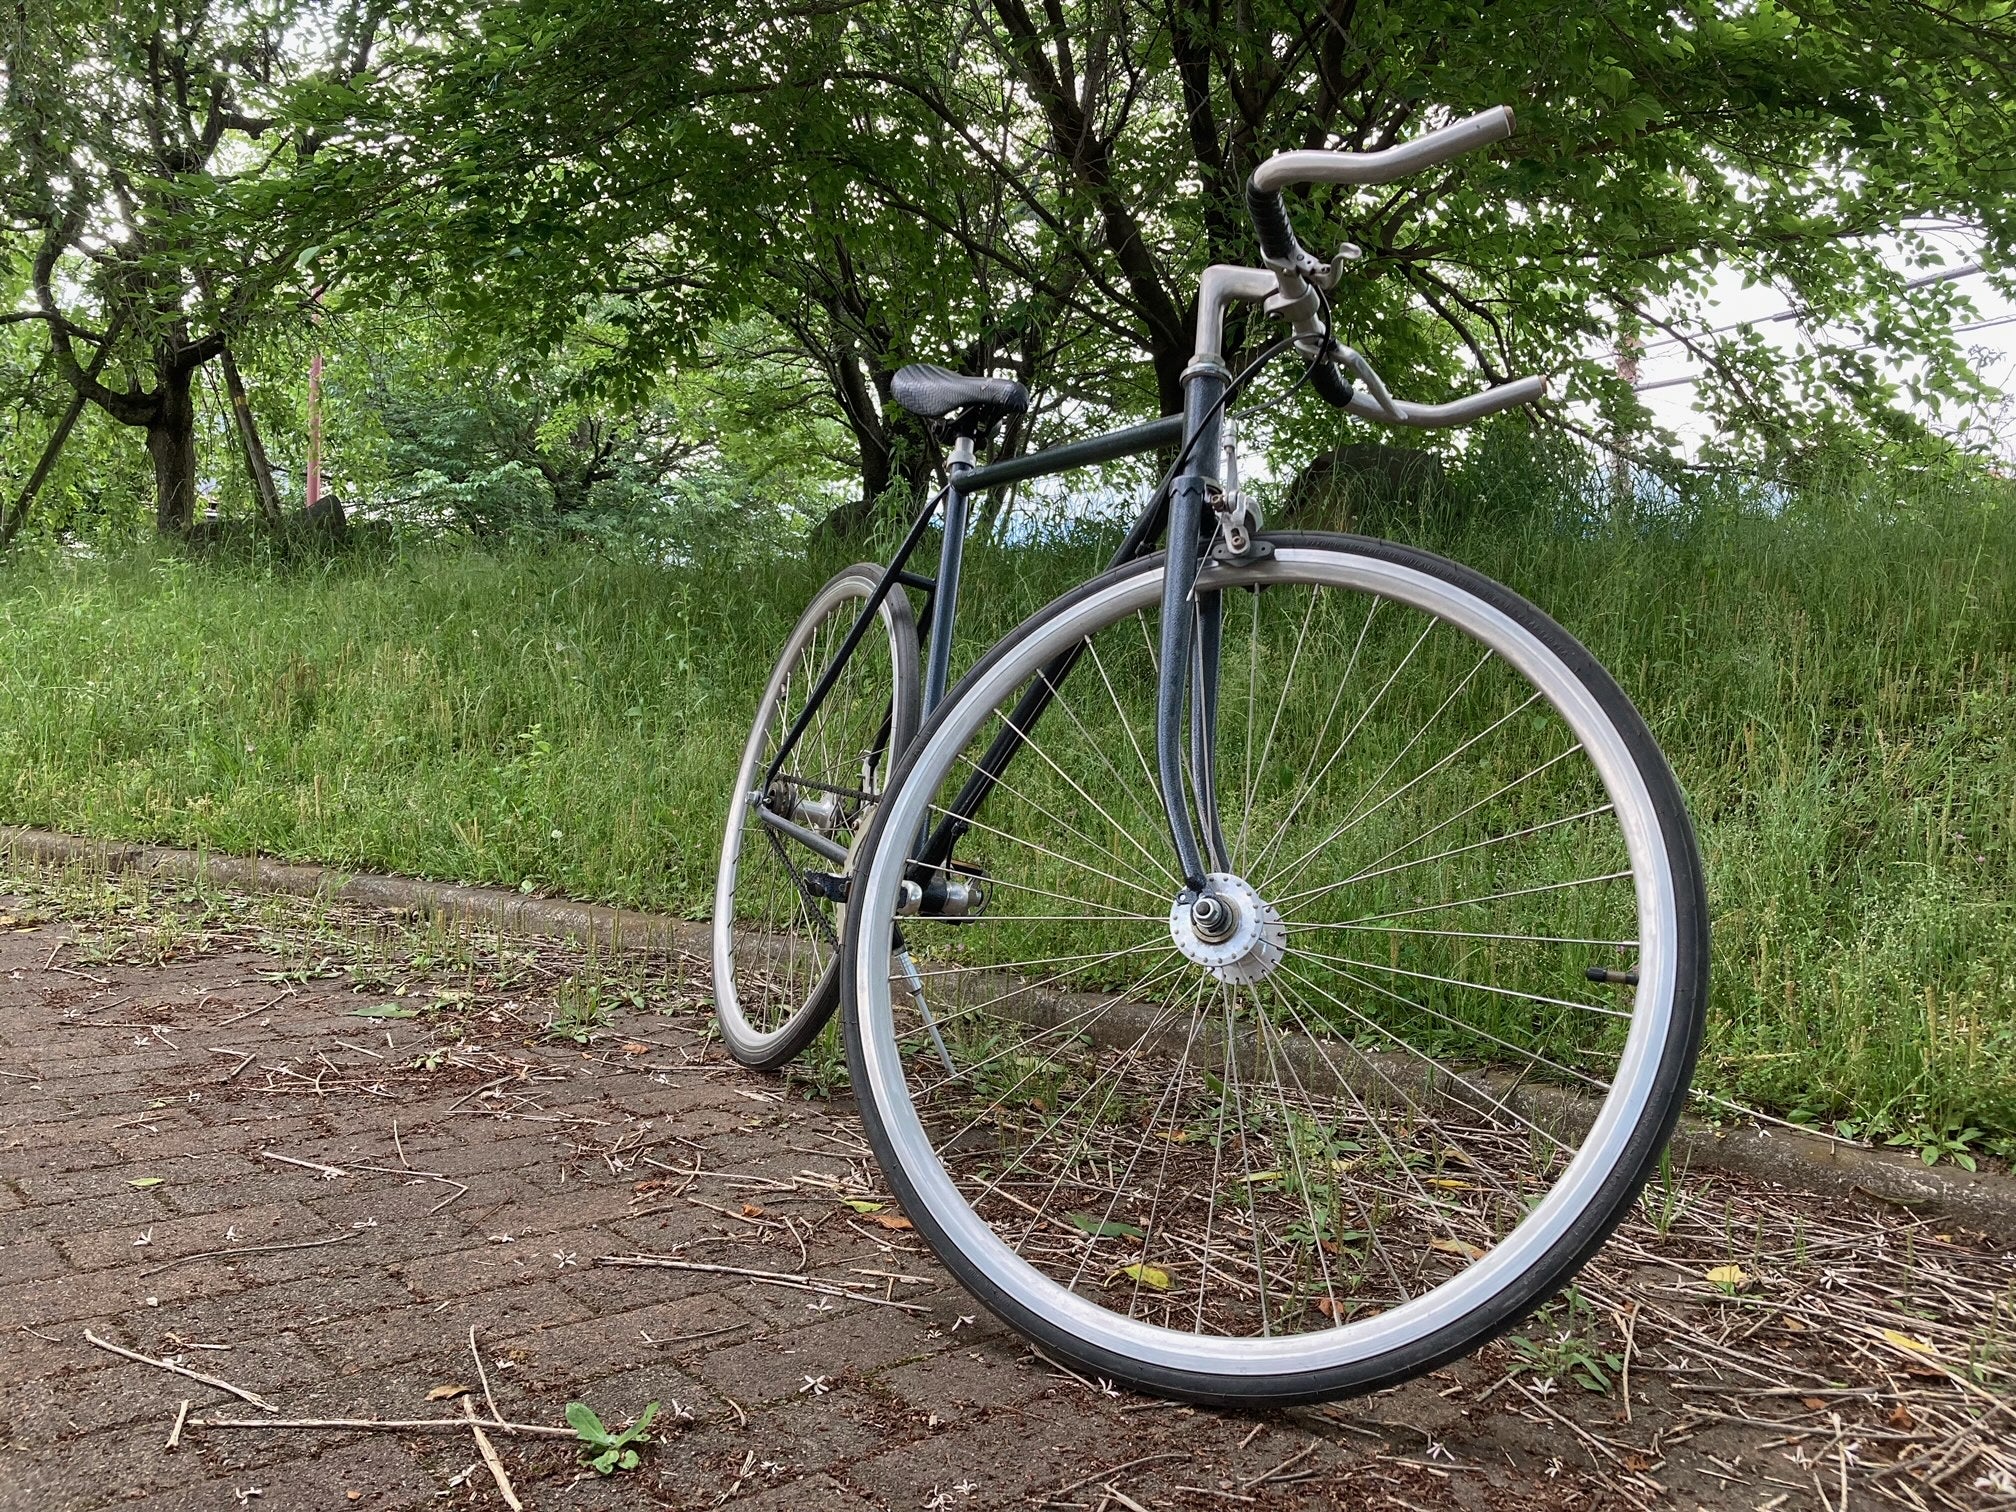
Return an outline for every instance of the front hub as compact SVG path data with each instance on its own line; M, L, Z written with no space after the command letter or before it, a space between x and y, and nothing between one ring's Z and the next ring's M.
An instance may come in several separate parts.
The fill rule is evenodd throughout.
M1285 955L1286 930L1279 913L1242 879L1229 873L1211 873L1201 894L1179 896L1170 913L1171 936L1179 951L1221 981L1241 985L1257 983L1276 969Z

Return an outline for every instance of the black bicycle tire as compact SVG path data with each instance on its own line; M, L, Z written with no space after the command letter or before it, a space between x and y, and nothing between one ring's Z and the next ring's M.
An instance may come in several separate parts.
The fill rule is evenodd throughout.
M1014 1300L947 1237L895 1154L864 1067L860 1016L852 999L862 935L859 910L850 911L842 956L843 1021L850 1074L868 1139L895 1197L937 1255L967 1290L1011 1326L1084 1373L1178 1399L1230 1405L1283 1406L1368 1392L1400 1383L1467 1355L1508 1331L1559 1291L1622 1223L1654 1171L1685 1105L1706 1023L1709 943L1706 893L1698 846L1684 796L1649 727L1607 669L1564 628L1518 593L1466 566L1412 546L1367 537L1296 532L1266 536L1277 547L1331 549L1376 558L1430 574L1508 615L1542 642L1597 701L1606 719L1622 737L1652 799L1673 881L1677 931L1673 1013L1652 1091L1642 1115L1597 1193L1542 1258L1461 1318L1408 1346L1337 1368L1235 1377L1151 1366L1084 1343L1047 1316ZM1102 574L1048 604L987 652L921 729L890 777L890 796L908 779L936 729L954 714L963 691L1054 617L1130 574L1162 569L1159 553ZM857 876L872 867L884 834L885 802L858 848Z
M723 1017L717 984L715 1014L731 1056L750 1070L779 1071L803 1053L830 1020L841 1002L839 970L844 951L837 948L800 1008L775 1030L764 1036L764 1048L752 1053L739 1049ZM899 758L915 735L920 719L921 693L916 622L912 606L900 586L894 586L879 607L894 651L895 712L890 740ZM819 607L837 587L849 582L871 594L884 570L873 563L856 563L840 570L818 589L806 611L795 622L768 680L753 723L760 726L771 703L780 670L794 657L793 648L816 615L821 618L832 610ZM745 742L744 765L750 749Z

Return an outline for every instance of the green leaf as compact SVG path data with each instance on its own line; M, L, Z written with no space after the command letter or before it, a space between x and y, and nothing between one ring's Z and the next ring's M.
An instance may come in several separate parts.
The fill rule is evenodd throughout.
M1104 1220L1087 1213L1068 1213L1064 1216L1069 1223L1090 1237L1121 1237L1139 1239L1144 1237L1143 1230L1130 1224L1115 1220Z
M596 1413L583 1402L570 1402L565 1409L566 1420L584 1442L592 1446L607 1446L614 1442Z
M353 1011L351 1016L363 1017L373 1019L411 1019L417 1017L417 1010L390 1004L380 1006L361 1008Z
M164 1184L165 1178L155 1177L146 1177L129 1180L128 1184L133 1187L141 1189L147 1189Z

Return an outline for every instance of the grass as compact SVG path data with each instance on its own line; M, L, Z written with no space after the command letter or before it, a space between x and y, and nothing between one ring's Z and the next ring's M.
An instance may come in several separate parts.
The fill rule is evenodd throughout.
M288 570L142 554L101 561L27 555L0 569L0 821L564 893L696 916L707 911L726 781L774 647L824 569L798 561L710 574L553 549L501 555L436 545ZM2016 512L1990 485L1897 486L1874 477L1809 488L1780 511L1742 500L1589 524L1569 504L1437 534L1432 543L1519 588L1590 644L1646 712L1694 804L1708 861L1717 957L1704 1087L1781 1112L1950 1156L2016 1152ZM1088 569L1096 542L981 551L968 564L967 655Z

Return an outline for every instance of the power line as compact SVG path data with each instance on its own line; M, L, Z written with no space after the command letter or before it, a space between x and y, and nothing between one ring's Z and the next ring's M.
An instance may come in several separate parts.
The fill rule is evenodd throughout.
M1642 358L1644 354L1662 347L1684 344L1751 327L1791 320L1810 313L1810 306L1796 305L1766 316L1738 321L1704 331L1692 336L1663 338L1639 348L1636 355ZM1977 261L1932 272L1907 281L1900 287L1905 291L1983 274L1984 270Z
M1632 385L1632 392L1646 392L1696 383L1708 375L1705 371ZM1951 328L1951 334L1957 335L2016 324L2016 315L2007 315ZM1840 350L1846 351L1859 351L1882 345L1875 341L1866 341Z

